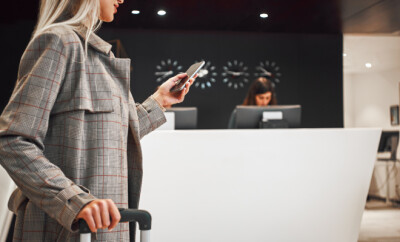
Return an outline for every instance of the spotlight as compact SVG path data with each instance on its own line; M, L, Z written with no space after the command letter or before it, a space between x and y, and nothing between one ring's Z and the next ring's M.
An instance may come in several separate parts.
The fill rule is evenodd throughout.
M131 13L135 15L140 14L140 11L138 10L132 10L132 12Z
M157 14L160 16L162 16L166 15L166 11L163 10L159 10Z
M261 13L260 16L262 18L268 18L268 14L266 13Z

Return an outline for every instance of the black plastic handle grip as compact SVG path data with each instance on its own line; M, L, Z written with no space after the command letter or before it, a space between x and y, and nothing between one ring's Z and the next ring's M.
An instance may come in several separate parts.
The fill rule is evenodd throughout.
M121 216L120 222L138 222L140 231L141 230L151 230L151 228L152 218L150 213L144 210L132 209L125 209L119 208L119 209ZM84 233L91 233L90 229L85 220L81 219L79 221L79 230L81 234Z

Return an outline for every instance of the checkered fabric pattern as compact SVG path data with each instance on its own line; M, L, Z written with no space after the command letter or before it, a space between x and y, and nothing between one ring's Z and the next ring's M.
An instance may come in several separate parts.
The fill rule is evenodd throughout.
M142 175L142 156L140 142L141 138L165 122L164 114L156 101L150 98L141 104L136 104L130 92L130 59L116 59L111 51L111 46L96 35L92 35L88 42L88 54L85 59L83 30L76 32L65 27L58 27L47 31L30 42L21 59L16 86L8 104L0 117L0 163L7 171L18 187L10 198L9 207L17 216L13 241L79 241L74 219L83 206L96 198L111 199L121 208L137 208L140 194ZM120 224L112 232L100 229L94 238L98 241L129 241L129 224Z

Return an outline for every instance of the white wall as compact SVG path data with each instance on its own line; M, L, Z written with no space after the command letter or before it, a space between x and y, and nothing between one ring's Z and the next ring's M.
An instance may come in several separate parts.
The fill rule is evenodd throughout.
M345 127L380 127L384 129L399 129L399 126L391 126L390 121L390 106L399 104L400 63L400 37L396 36L364 36L344 35L344 52L347 55L343 58L344 70L344 81L343 86L344 90L344 123ZM368 62L372 64L372 68L369 69L364 66Z
M345 127L380 127L384 129L393 129L398 127L391 126L390 121L390 106L399 103L399 93L400 69L398 70L391 70L383 72L359 73L349 74L345 75L344 82L344 99L345 108L344 106Z

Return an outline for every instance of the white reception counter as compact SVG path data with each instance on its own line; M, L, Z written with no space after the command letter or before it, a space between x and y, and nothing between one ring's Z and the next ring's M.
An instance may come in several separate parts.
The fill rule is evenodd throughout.
M140 207L151 212L153 216L152 242L263 242L267 241L310 242L357 242L359 228L374 164L381 130L377 129L298 129L296 130L220 130L198 131L156 131L143 139L144 169L144 177Z

